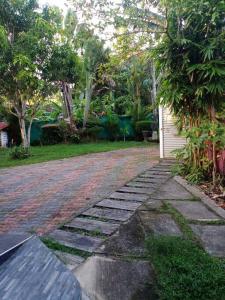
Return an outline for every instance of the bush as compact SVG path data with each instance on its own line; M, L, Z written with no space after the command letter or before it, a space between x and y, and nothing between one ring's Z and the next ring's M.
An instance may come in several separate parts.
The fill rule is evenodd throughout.
M109 140L112 141L116 140L120 133L119 123L119 119L117 115L113 114L109 114L111 115L108 115L106 120L103 125L109 136Z
M192 242L179 237L152 237L147 240L146 245L153 264L155 268L158 282L158 293L161 300L190 300L194 299L203 300L220 300L225 299L225 267L224 262L210 256L199 247Z
M62 135L60 131L59 126L53 125L54 126L43 127L42 142L43 145L52 145L62 143L63 141Z
M143 135L142 132L145 131L149 131L152 135L152 122L147 120L141 120L143 121L138 121L135 123L135 127L136 135L137 138L142 140L143 139Z
M31 154L29 148L24 148L21 146L17 147L13 147L11 151L10 152L10 158L16 160L20 160L25 159L31 156Z
M86 133L89 138L95 140L97 140L98 136L102 129L102 127L98 126L93 126L95 127L88 128L86 129Z
M77 133L72 133L69 137L69 143L77 144L80 143L80 135Z

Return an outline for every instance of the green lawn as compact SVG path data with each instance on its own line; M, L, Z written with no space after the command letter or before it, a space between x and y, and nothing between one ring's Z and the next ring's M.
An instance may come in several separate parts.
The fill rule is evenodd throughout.
M39 146L31 147L32 156L26 159L22 160L13 160L9 158L9 154L10 150L6 149L7 150L0 149L0 168L3 168L17 166L30 164L42 162L53 160L67 158L87 154L91 153L104 152L108 151L128 148L133 147L149 147L155 144L151 144L142 142L129 141L127 142L103 142L83 144L71 144L67 145L63 144L50 146Z

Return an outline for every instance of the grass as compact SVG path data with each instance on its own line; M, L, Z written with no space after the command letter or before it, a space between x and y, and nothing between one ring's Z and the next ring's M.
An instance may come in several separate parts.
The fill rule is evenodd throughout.
M84 144L72 144L66 145L64 144L48 146L39 146L31 147L31 157L21 160L12 160L9 156L10 149L0 149L0 168L14 167L15 166L26 165L54 160L66 158L73 157L81 155L93 153L104 152L115 150L124 149L132 147L149 147L155 144L150 144L142 142L131 141L123 142L109 142L105 141L105 142L92 143Z
M225 261L220 259L211 257L208 253L205 252L200 242L191 229L186 219L175 209L168 203L164 203L163 207L159 208L157 213L166 213L170 214L179 226L183 233L183 237L159 236L151 236L146 239L146 248L148 259L153 265L155 270L157 283L156 286L157 293L160 300L214 300L225 300Z
M216 258L212 257L192 241L178 237L170 237L166 236L156 237L149 237L146 242L146 246L149 256L150 263L153 263L157 279L157 291L160 300L225 300L225 262Z

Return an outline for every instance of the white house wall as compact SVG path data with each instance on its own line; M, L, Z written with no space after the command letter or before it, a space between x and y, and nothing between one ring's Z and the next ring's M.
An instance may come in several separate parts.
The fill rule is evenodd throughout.
M159 113L160 137L160 157L163 158L170 158L174 156L174 152L173 154L172 151L183 147L186 143L186 139L182 137L178 134L178 131L175 125L175 119L168 108L164 107L160 107L159 109Z

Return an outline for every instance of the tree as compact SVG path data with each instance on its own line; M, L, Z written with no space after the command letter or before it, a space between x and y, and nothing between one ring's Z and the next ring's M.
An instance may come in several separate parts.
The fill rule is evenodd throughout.
M215 184L216 168L216 148L218 144L216 125L216 114L221 108L222 103L224 103L225 89L225 36L224 32L225 18L225 2L220 0L202 1L204 0L196 1L192 0L178 1L162 1L162 8L165 11L167 28L166 33L162 38L155 51L155 56L158 62L158 66L162 71L160 94L162 104L168 105L177 116L184 121L188 128L196 127L195 135L198 140L201 135L199 129L203 120L206 119L212 124L211 128L208 132L208 140L212 141L213 155L213 180ZM192 154L192 161L200 167L203 161L203 157L199 155L199 151L196 147Z
M5 41L4 50L0 52L0 96L3 101L12 114L16 115L19 121L20 128L23 147L26 148L30 146L30 131L31 125L39 106L47 94L51 92L47 81L43 76L43 66L53 42L55 32L55 28L50 23L43 19L41 12L37 12L37 1L33 0L19 0L15 1L3 0L0 5L0 38ZM29 129L27 134L26 125L26 119L29 119Z
M78 81L80 77L81 69L81 65L79 57L76 53L68 43L64 43L60 44L56 43L53 47L44 67L44 73L46 77L52 82L56 84L60 89L62 93L63 97L64 106L66 113L66 118L69 122L70 128L73 132L77 130L75 122L73 115L73 106L72 87L74 87Z

